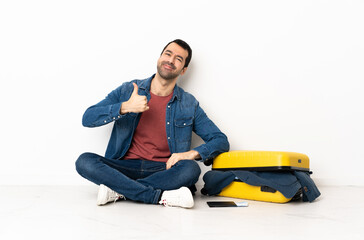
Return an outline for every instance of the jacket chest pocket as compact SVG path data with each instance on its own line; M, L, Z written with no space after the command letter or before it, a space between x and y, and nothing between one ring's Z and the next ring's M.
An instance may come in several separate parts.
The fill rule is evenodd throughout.
M190 146L192 136L193 118L187 118L183 119L175 119L174 125L175 129L175 138L178 143L188 143Z

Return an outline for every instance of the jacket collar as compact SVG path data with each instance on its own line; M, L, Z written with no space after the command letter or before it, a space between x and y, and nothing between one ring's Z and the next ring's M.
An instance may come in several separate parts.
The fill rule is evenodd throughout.
M150 88L152 79L154 78L155 74L152 75L152 76L148 78L141 82L140 86L138 87L144 90L149 93L150 93ZM172 101L176 98L177 100L181 100L181 92L180 88L176 84L174 88L173 96L172 97L171 101Z

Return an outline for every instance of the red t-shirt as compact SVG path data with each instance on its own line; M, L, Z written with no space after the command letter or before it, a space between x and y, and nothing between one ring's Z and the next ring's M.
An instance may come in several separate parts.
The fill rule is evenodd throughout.
M124 157L124 159L141 159L162 162L167 162L167 161L171 155L168 144L167 140L166 127L166 108L168 103L172 97L173 91L170 95L166 96L158 96L151 93L151 97L148 103L149 109L141 114L140 120L134 134L131 145L128 151Z

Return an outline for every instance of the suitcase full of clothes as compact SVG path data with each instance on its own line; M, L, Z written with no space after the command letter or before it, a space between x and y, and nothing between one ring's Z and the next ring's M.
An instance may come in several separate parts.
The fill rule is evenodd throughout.
M309 172L309 159L307 155L299 153L289 152L267 151L229 151L231 152L222 153L213 160L212 169L214 171L221 171L225 172L230 171L236 173L236 176L243 176L241 177L236 177L228 186L224 187L218 195L220 196L238 198L261 201L279 203L284 203L300 198L301 192L301 188L296 194L292 194L288 197L284 196L281 192L269 186L264 185L260 186L256 186L248 184L240 179L247 179L250 177L243 173L254 173L257 178L265 177L263 176L269 174L274 178L278 178L283 174L294 174L290 172L298 171Z

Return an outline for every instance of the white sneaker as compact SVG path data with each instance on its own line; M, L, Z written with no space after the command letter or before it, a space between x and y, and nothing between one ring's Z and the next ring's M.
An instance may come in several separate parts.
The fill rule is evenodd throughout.
M126 198L122 195L112 190L106 186L102 184L100 184L97 200L97 205L104 205L109 202L116 202L117 200L122 198L124 199Z
M194 202L192 194L190 190L186 187L182 187L176 190L174 190L164 191L160 200L159 204L163 204L165 206L178 207L187 208L191 208L194 206Z

